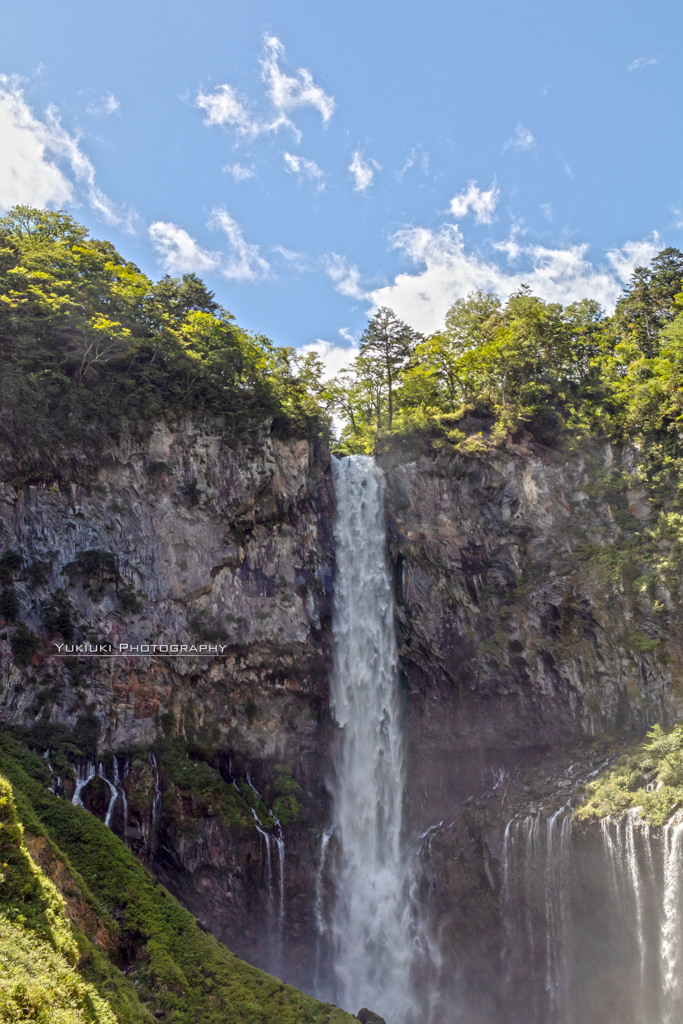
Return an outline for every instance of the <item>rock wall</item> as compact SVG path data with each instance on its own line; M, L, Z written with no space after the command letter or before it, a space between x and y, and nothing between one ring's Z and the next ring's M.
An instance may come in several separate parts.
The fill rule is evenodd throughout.
M422 886L445 957L439 985L443 994L434 1018L448 1022L462 1019L497 1024L506 1019L505 919L503 901L503 838L506 825L515 815L568 802L581 779L613 753L608 742L657 722L673 722L681 713L682 654L676 607L669 593L628 587L610 569L613 552L655 521L645 493L609 484L633 470L634 454L605 447L568 457L519 444L481 457L398 455L387 456L389 542L396 577L397 619L409 735L411 829L423 871Z
M262 921L273 913L271 896L261 893L268 874L277 886L272 808L284 806L293 822L286 829L291 960L296 961L298 929L310 934L311 910L298 911L300 887L295 866L301 856L309 867L313 824L324 817L325 796L320 768L325 746L331 600L333 582L332 495L325 445L273 437L267 424L248 444L230 447L218 422L159 425L143 444L128 436L110 449L87 483L0 486L0 573L2 580L0 635L0 719L7 725L28 729L38 747L72 740L83 754L75 767L85 776L97 749L96 777L83 789L84 804L105 817L115 775L122 793L111 823L204 923L244 956L273 967ZM102 644L221 644L222 656L170 658L138 654L123 658L55 657L56 645ZM69 796L75 787L67 766L61 785ZM258 833L251 805L264 822Z
M230 446L217 423L159 425L144 443L125 437L92 472L89 483L0 486L0 721L29 730L34 745L51 749L55 788L72 796L76 774L93 776L83 791L84 804L109 822L206 926L243 956L310 990L316 956L315 889L322 831L328 821L326 778L333 731L326 711L334 560L332 529L334 506L327 449L321 444L275 438L266 426L245 445ZM606 487L605 480L633 466L633 453L600 449L568 457L519 444L477 456L397 452L385 456L389 550L394 569L398 632L409 744L410 830L422 868L421 892L442 949L440 1024L470 1016L484 1024L504 1021L502 860L504 824L518 812L571 793L580 777L609 756L608 737L676 719L681 709L681 650L672 595L627 589L604 569L614 545L646 528L653 515L645 493ZM221 644L222 657L55 658L55 644L102 643Z

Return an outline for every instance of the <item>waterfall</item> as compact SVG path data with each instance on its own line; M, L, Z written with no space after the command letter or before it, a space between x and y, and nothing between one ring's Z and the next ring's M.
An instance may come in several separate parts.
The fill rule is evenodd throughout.
M103 765L100 761L98 768L98 777L103 780L109 788L110 792L110 797L105 818L105 825L110 828L116 803L119 796L119 792L117 786L111 781L107 777L104 771Z
M663 858L664 862L664 887L661 938L663 1009L662 1024L673 1024L681 1019L681 985L680 981L681 967L681 924L683 916L681 912L681 854L683 846L683 821L673 825L669 823L664 828Z
M73 805L84 807L81 794L90 781L96 777L96 766L94 762L79 760L76 764L74 771L75 781L75 789L72 798Z
M412 945L411 871L403 840L404 755L397 681L397 659L392 592L385 550L383 475L370 457L353 456L332 462L337 508L335 527L337 571L333 617L334 663L331 684L331 710L341 732L334 759L335 779L332 793L334 834L339 847L329 928L337 987L336 999L350 1012L366 1005L393 1024L406 1024L413 1019L414 1003L411 981Z
M331 836L331 830L325 830L322 834L321 838L319 858L314 893L315 946L315 963L313 977L313 985L315 990L319 990L320 980L321 946L326 933L325 906L325 871L329 844Z
M571 818L559 812L544 820L538 813L507 823L503 846L503 885L506 937L506 990L511 1024L654 1024L680 1024L683 1015L683 815L679 814L661 829L646 824L637 808L578 830L572 828Z
M565 807L544 820L538 813L509 822L505 830L503 849L503 892L506 932L505 969L508 992L521 993L521 1001L526 1002L525 1015L530 1022L562 1024L566 1021L566 996L570 978L567 948L569 944L570 910L571 846L572 821Z
M249 802L248 803L265 855L262 859L261 873L267 897L267 909L269 920L269 936L276 941L270 945L270 961L269 970L275 973L282 973L282 958L285 918L285 843L282 825L271 809L267 810L273 824L271 828L264 824L257 811ZM252 782L250 772L246 771L246 783L260 803L264 802ZM275 889L272 851L274 845L277 851L277 894ZM231 783L243 800L242 791L234 778Z

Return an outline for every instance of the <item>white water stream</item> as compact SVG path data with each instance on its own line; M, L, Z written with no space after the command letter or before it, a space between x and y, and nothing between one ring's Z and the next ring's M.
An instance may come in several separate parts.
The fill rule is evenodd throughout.
M507 933L506 972L509 997L516 1005L510 1021L537 1024L679 1024L683 1021L683 816L679 814L661 829L651 828L635 808L613 818L602 819L597 837L588 827L577 837L570 820L562 811L545 820L537 814L510 822L505 833L503 861L505 916Z
M384 485L382 472L369 457L354 456L333 461L337 511L335 530L337 561L333 630L335 648L330 707L341 732L334 763L333 812L334 835L340 849L329 928L337 983L336 1000L351 1013L365 1006L385 1017L390 1024L407 1024L414 1019L415 1009L411 981L413 919L410 864L402 835L405 768L399 700L393 599L386 556L383 496Z

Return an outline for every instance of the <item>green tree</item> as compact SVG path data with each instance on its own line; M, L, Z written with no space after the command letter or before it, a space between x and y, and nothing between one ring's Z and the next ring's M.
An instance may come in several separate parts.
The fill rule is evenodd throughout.
M636 342L648 359L657 354L659 332L664 325L672 320L678 311L675 300L683 285L683 254L677 248L669 247L661 251L652 261L649 267L636 267L624 295L619 301L615 313L615 325L618 331L630 331Z
M391 431L394 414L394 392L401 375L408 365L421 336L396 316L392 309L382 306L369 322L360 340L359 370L372 380L376 398L376 418L378 430L382 424L382 412L383 400L386 399L387 411L387 427Z

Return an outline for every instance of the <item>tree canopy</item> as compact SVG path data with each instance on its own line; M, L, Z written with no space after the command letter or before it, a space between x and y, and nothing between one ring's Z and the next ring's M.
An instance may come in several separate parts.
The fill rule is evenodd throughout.
M56 464L58 452L74 441L97 448L125 422L136 429L161 417L202 410L217 414L246 434L250 426L270 418L280 429L303 433L325 433L327 418L311 393L312 372L292 351L241 329L196 275L166 276L154 283L118 253L111 243L90 238L86 229L65 213L16 207L0 220L0 429L17 475L29 478Z
M543 301L523 286L505 301L480 290L453 301L440 329L425 338L387 307L379 308L367 323L355 361L332 380L325 380L324 366L316 354L303 355L241 328L197 275L166 276L154 283L106 241L95 239L68 214L19 206L0 220L0 427L11 475L24 479L54 477L64 453L76 449L97 451L123 428L145 431L155 420L200 412L218 415L237 440L269 421L275 430L309 437L330 436L330 412L341 424L337 450L368 452L406 437L424 439L431 447L468 445L475 434L493 445L521 432L548 446L573 443L586 436L647 441L650 449L680 455L683 425L683 252L664 248L647 267L636 268L611 317L591 297L566 305Z
M474 429L494 444L521 430L545 445L557 445L589 435L614 439L642 439L676 448L682 437L683 252L667 247L655 257L649 267L636 268L611 318L590 297L565 306L540 299L523 286L503 303L494 295L479 290L455 301L446 312L442 329L427 337L420 336L385 306L372 317L361 339L359 356L332 383L327 391L343 423L339 445L341 451L370 451L401 437L422 435L434 445L459 445Z

